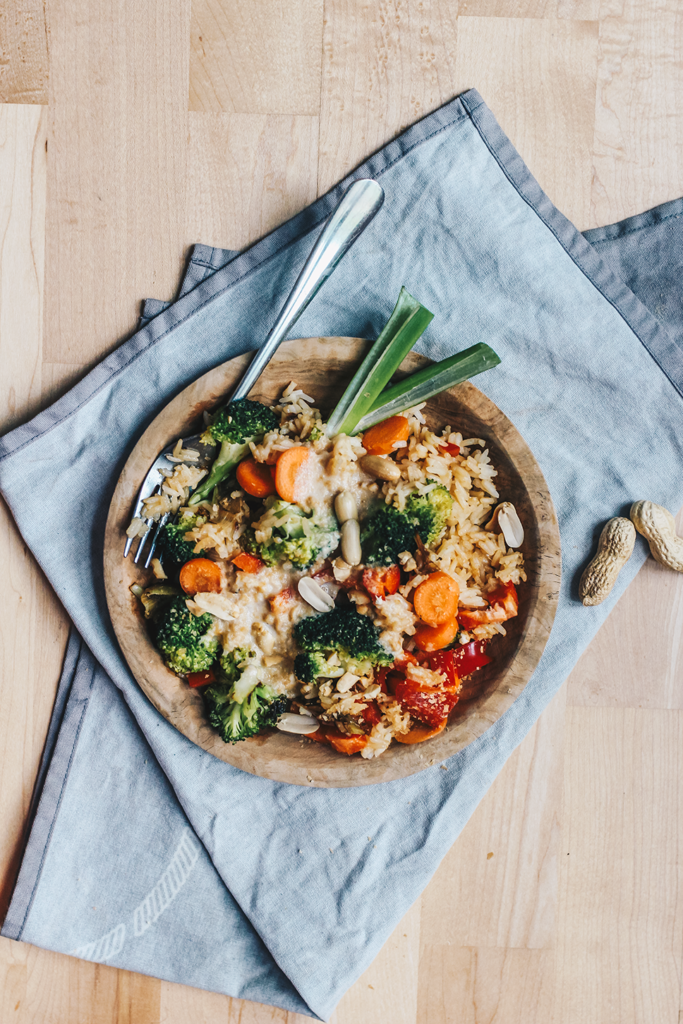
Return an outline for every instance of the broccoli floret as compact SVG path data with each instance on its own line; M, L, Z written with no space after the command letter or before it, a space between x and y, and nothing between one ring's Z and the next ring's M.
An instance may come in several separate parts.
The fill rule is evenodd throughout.
M218 647L218 638L213 631L213 617L208 614L194 616L187 607L185 596L179 596L172 600L153 622L153 638L156 645L163 654L166 664L179 675L203 671L209 668L214 662Z
M319 676L324 675L324 670L327 666L327 662L324 654L318 651L313 652L307 651L297 655L294 662L294 672L298 679L306 683L312 683Z
M328 522L320 522L314 511L307 512L298 505L270 497L266 502L266 510L261 518L245 533L244 542L246 549L259 556L268 566L289 560L296 568L303 568L328 555L339 544L339 532ZM260 543L256 541L255 531L271 534L267 541Z
M337 651L342 663L359 665L363 663L370 665L391 665L394 661L394 655L382 646L379 639L379 631L369 618L358 613L355 608L345 607L336 607L331 611L302 619L294 626L294 637L299 646L306 652L318 652Z
M245 699L259 682L259 671L257 667L249 664L250 659L255 658L255 652L247 648L237 648L222 652L216 674L219 681L225 687L229 697L239 703Z
M192 515L184 515L177 523L169 522L160 531L156 552L168 577L174 577L187 561L204 553L203 551L196 554L194 550L194 543L185 541L183 535L205 521L203 517Z
M421 495L414 491L408 498L406 504L406 512L415 518L417 525L417 531L426 546L431 546L438 540L446 525L453 505L453 499L445 486L439 484L426 494Z
M266 685L257 685L243 702L231 700L222 693L216 693L217 688L213 685L204 691L210 722L219 732L224 742L234 743L258 734L262 729L275 726L279 717L289 709L290 701L285 696L278 694Z
M405 551L414 554L417 548L415 519L404 511L400 511L392 506L382 505L364 525L361 539L364 561L371 565L390 565L399 563L399 554Z
M437 541L446 525L452 507L453 499L445 487L439 484L424 496L414 491L407 499L405 509L401 511L392 506L382 505L363 527L362 543L365 560L368 564L379 565L399 564L399 553L407 551L414 555L417 548L416 534L426 546L431 546Z
M218 442L222 445L208 476L194 492L189 501L189 505L195 505L210 495L214 488L231 474L238 464L249 452L249 442L260 439L266 432L276 430L279 425L279 418L270 408L260 403L245 399L240 399L218 410L215 414L203 437L208 443Z
M241 444L267 432L277 430L279 426L279 419L272 409L258 402L247 399L240 399L218 410L207 429L207 433L216 441Z

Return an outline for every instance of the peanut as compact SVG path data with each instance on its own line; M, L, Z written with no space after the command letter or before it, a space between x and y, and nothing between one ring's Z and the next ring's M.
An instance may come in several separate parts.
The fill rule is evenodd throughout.
M674 516L665 508L649 501L637 501L630 508L630 519L638 531L647 541L653 558L661 564L676 571L683 572L683 538L677 536Z
M604 527L599 538L597 553L583 572L579 585L579 594L585 606L593 606L601 603L608 595L616 582L619 572L632 553L634 547L636 534L634 527L630 520L623 517L616 517L609 520Z
M371 455L366 455L360 461L361 468L370 475L382 480L395 483L400 479L401 471L399 467L392 459L385 458L381 456Z

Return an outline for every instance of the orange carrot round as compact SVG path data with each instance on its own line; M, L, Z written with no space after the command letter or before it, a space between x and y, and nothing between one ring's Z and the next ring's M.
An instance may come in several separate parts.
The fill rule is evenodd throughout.
M410 434L410 425L408 419L402 416L393 416L372 427L362 435L362 444L368 454L375 455L385 455L390 454L395 450L393 446L396 441L407 441Z
M232 563L239 569L247 573L253 574L257 572L266 564L257 556L247 552L243 552L232 559Z
M236 473L238 483L245 492L256 497L266 497L276 493L276 488L270 468L266 464L257 462L253 459L246 459L238 465Z
M303 446L297 446L286 450L279 456L275 469L275 485L278 495L285 501L292 502L296 501L297 479L301 469L309 456L309 449Z
M322 722L317 731L308 735L308 738L320 743L331 746L338 752L350 755L360 752L369 742L368 734L347 735L342 733L335 727Z
M427 725L420 723L413 724L410 730L407 734L395 734L396 741L403 744L413 744L420 743L437 735L445 729L447 720L445 718L437 727L431 728Z
M220 566L208 558L196 558L185 563L180 571L179 578L180 585L186 593L193 594L204 592L220 593L222 586L222 574Z
M450 645L454 640L458 631L458 620L455 618L443 624L435 626L419 623L412 639L420 651L429 652L440 650Z
M417 586L413 595L413 600L415 612L422 621L433 627L443 625L454 619L457 611L459 595L459 587L457 582L449 575L441 570L431 574Z

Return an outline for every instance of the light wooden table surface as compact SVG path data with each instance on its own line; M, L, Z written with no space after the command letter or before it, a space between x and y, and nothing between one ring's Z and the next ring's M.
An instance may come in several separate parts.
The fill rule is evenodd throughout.
M398 131L468 87L477 87L549 196L580 229L609 223L683 194L683 5L678 0L269 0L15 0L0 11L0 412L4 430L45 406L134 328L140 298L172 298L188 247L196 241L239 250L302 208ZM678 1024L683 952L682 840L683 682L683 579L649 561L585 654L568 681L506 766L428 886L369 970L343 998L334 1024ZM14 528L6 508L0 507L2 588L0 714L0 917L4 915L19 862L22 832L54 695L68 628L64 614ZM0 940L0 1024L192 1024L300 1022L305 1018Z

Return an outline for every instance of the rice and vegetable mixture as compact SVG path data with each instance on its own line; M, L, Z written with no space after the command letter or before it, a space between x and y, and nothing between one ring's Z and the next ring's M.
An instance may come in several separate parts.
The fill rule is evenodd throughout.
M206 438L222 446L210 474L194 465L198 454L178 446L173 456L179 461L158 494L146 501L144 517L176 516L162 528L153 565L155 582L144 590L136 586L153 639L169 668L203 693L208 719L227 743L243 740L270 726L311 738L343 753L375 758L394 741L410 745L441 733L457 700L463 678L491 660L486 648L518 611L517 586L525 580L521 525L513 507L500 499L485 439L463 437L456 424L435 434L419 406L374 426L362 434L329 436L312 399L291 382L272 409L246 399L228 406L208 425ZM215 485L212 480L219 460L237 469ZM133 520L128 534L140 533L142 520Z

